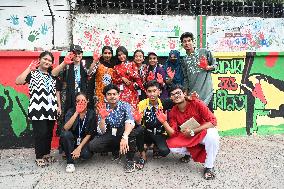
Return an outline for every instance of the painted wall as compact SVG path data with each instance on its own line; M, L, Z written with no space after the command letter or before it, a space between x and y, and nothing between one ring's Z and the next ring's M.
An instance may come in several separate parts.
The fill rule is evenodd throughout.
M26 69L32 60L36 60L41 52L21 51L0 51L0 115L0 149L5 148L28 147L33 146L32 129L30 122L28 119L27 113L29 101L28 89L27 85L15 85L15 81L16 77ZM55 62L59 61L60 52L52 52L55 58ZM57 141L54 140L53 148L55 146Z
M226 52L249 51L254 51L275 52L284 51L284 18L267 18L245 17L229 17L231 16L223 17L219 16L217 17L209 16L206 20L207 40L207 44L208 48L215 52Z
M284 53L272 52L255 53L245 52L239 53L214 53L215 58L216 57L219 64L218 68L213 75L213 80L215 92L214 95L214 104L215 114L218 119L218 126L220 129L222 135L248 135L256 133L259 134L267 134L284 133L284 76L283 72L284 64Z
M53 43L53 34L52 17L47 4L47 0L14 0L12 1L1 1L1 4L0 17L1 26L0 31L0 50L17 50L21 49L30 50L34 50L35 48L52 49L55 47L60 48L69 46L70 38L70 15L69 11L60 11L63 10L68 10L69 5L67 4L67 0L56 0L50 1L52 10L55 16L54 27L54 33L55 37ZM6 7L4 6L19 6L17 7Z
M153 16L131 15L75 15L72 33L75 44L80 44L85 50L84 55L86 59L91 58L93 50L99 51L105 45L117 46L124 45L129 49L130 54L136 49L142 48L145 52L154 51L161 56L166 56L171 49L181 49L179 37L184 31L192 31L196 36L196 46L207 46L212 50L220 65L213 75L213 80L215 92L214 97L214 105L215 113L218 119L218 127L222 135L249 135L254 133L267 134L284 133L284 76L283 72L284 64L283 42L282 35L284 27L280 27L283 21L278 19L256 20L254 24L251 18L237 18L244 21L240 22L232 18L223 22L225 18L205 17ZM14 86L15 77L22 72L32 60L38 57L39 52L21 51L0 51L0 148L32 146L31 127L27 119L28 94L26 86ZM52 48L50 18L42 15L49 14L47 8L42 6L45 2L38 5L39 1L34 1L30 5L30 13L26 5L25 11L16 10L12 13L0 11L0 17L3 27L0 28L0 49L31 49L35 47ZM69 36L72 32L67 29L70 22L67 15L60 17L58 13L55 20L59 25L57 18L61 20L62 28L57 25L56 35L54 45L66 49L69 45ZM52 1L53 11L64 12L60 6L55 6L64 1ZM230 31L243 31L244 25L251 34L247 33L236 34ZM58 63L60 54L64 56L66 52L55 51L55 56ZM236 44L238 40L248 43L245 50L241 43ZM242 50L242 52L219 52L220 50L227 51L237 51ZM43 28L41 24L46 24L47 30ZM28 3L27 1L18 1L19 6L22 2ZM256 45L248 45L254 41ZM254 26L255 23L260 23L260 25ZM270 27L264 27L267 23ZM40 31L46 31L45 35ZM231 25L226 23L231 21ZM273 31L267 30L269 28Z
M167 56L171 49L181 49L180 41L179 38L182 33L186 31L192 31L196 36L196 22L195 17L185 16L170 16L166 15L158 16L157 15L151 16L123 14L122 15L102 14L95 15L93 14L80 14L75 16L73 24L73 42L82 46L85 51L94 51L101 52L101 48L106 45L112 46L115 48L121 45L127 47L128 51L133 53L137 49L142 49L146 52L155 52L162 56Z

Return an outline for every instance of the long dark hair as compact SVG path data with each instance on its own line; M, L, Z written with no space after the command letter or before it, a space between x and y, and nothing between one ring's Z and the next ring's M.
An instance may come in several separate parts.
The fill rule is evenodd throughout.
M122 53L126 55L126 57L127 61L128 59L128 53L127 49L123 46L119 46L116 50L116 65L122 64L121 63L121 62L118 58L118 52L124 52Z

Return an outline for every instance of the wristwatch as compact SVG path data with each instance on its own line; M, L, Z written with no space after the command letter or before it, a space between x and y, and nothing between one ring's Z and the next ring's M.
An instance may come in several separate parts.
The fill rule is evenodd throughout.
M195 134L193 130L190 130L190 136L195 136Z

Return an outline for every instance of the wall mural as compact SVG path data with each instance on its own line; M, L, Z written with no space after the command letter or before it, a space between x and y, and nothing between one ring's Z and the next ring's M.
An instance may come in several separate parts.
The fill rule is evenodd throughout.
M83 46L85 51L94 51L101 52L101 48L106 45L116 48L121 45L126 46L129 52L133 52L137 49L143 49L143 51L148 52L152 51L157 53L162 56L167 56L170 50L175 49L181 49L179 38L182 33L186 31L192 31L196 36L196 24L195 17L185 16L170 16L164 15L158 16L156 15L152 16L148 15L146 20L144 15L113 15L105 14L89 15L83 14L85 15L76 15L73 27L73 39L74 43Z
M270 18L238 17L223 17L217 16L219 17L207 17L207 23L206 27L207 33L207 42L208 48L215 52L226 52L249 51L262 51L275 52L284 50L284 38L283 34L284 30L284 20L280 18Z
M265 53L244 53L216 53L214 54L219 64L218 68L213 75L213 81L215 90L214 97L214 105L215 113L218 119L218 125L223 136L224 135L236 135L267 134L284 133L284 77L283 73L284 63L284 53L269 52Z
M0 49L25 49L34 50L35 47L38 47L46 49L52 49L52 33L51 18L42 16L33 16L25 14L17 14L5 15L2 13L0 13L1 22L0 35Z
M208 17L206 23L206 30L197 32L195 17L162 16L122 15L114 15L120 17L118 22L114 22L112 15L78 15L74 21L73 32L74 43L81 45L84 49L84 54L91 55L93 50L100 51L104 45L109 45L115 48L120 45L125 45L130 52L140 48L146 52L154 51L161 56L167 56L171 49L181 50L179 36L185 31L191 31L195 34L200 33L204 38L204 31L208 31L206 38L209 49L213 50L219 64L213 75L214 90L214 112L217 117L220 134L224 136L229 135L274 134L284 133L284 76L283 72L284 64L283 42L283 20L274 19L274 26L270 19L236 18L236 19ZM0 57L1 61L0 78L0 148L30 146L32 142L31 134L32 130L27 117L28 98L27 87L14 86L16 76L29 64L30 60L15 51L11 57L2 54ZM49 23L31 16L9 15L0 29L0 49L12 48L25 43L30 47L32 43L42 46L46 45L46 41L40 41L51 32ZM59 55L64 56L66 52L55 52ZM219 52L228 50L241 52ZM241 31L241 34L236 34L236 31ZM228 24L230 20L232 27ZM264 27L264 23L269 25ZM30 140L25 139L30 136ZM11 58L15 59L9 62ZM265 52L259 51L268 50Z

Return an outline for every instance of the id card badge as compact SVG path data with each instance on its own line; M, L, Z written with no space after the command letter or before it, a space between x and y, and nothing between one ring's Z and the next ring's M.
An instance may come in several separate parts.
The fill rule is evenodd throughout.
M156 128L154 128L154 135L156 135Z
M51 95L49 95L47 101L48 99L48 103L51 104L52 104L52 99Z
M141 94L141 90L139 90L141 89L137 90L139 97Z
M116 136L117 132L117 128L112 128L112 135L115 136Z
M123 85L121 83L120 87L119 87L121 91L124 89Z
M81 138L77 138L77 145L80 145L81 141Z

